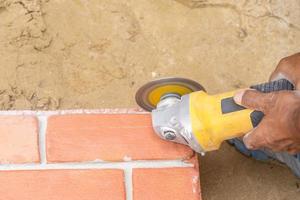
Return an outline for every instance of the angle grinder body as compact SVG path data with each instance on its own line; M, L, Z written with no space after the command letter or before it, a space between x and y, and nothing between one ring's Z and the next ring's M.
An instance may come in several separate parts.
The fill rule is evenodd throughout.
M157 80L149 83L144 86L137 92L136 99L138 104L147 110L151 111L153 128L158 136L165 140L188 145L194 150L199 153L204 153L210 151L219 149L222 142L226 140L242 136L258 125L264 116L263 112L251 110L236 104L233 99L233 97L237 91L232 91L214 95L207 94L201 85L188 79L178 78L166 78L168 79ZM288 80L283 79L275 81L261 84L249 87L266 93L283 90L294 90L293 86ZM153 92L157 92L156 99L153 99ZM161 90L162 87L168 89ZM181 87L181 91L177 90Z

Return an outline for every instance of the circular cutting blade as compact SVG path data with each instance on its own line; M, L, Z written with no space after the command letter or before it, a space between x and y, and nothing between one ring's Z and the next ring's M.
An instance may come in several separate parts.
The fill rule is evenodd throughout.
M188 94L192 92L202 90L206 91L205 90L200 84L192 80L184 78L170 77L172 78L164 78L156 80L149 82L141 87L137 92L135 98L138 105L144 109L148 111L153 111L151 110L155 109L161 98L163 96L167 94L176 94L182 96L186 94Z

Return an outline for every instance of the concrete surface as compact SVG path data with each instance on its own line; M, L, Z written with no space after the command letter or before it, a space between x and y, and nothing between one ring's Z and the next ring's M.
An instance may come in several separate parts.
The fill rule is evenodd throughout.
M203 84L210 93L214 93L244 87L266 80L280 58L299 51L300 41L300 0L294 0L222 0L100 0L0 0L0 109L53 109L119 107L135 107L134 95L137 88L148 80L166 76L183 76L197 80ZM268 164L264 164L245 158L225 144L221 150L207 155L201 160L203 198L209 200L226 199L299 199L299 181L284 167Z

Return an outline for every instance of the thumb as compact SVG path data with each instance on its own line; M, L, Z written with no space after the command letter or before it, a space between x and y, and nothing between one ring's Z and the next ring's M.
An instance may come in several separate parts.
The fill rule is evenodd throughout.
M235 102L240 105L244 106L250 109L261 111L265 113L268 112L269 108L271 108L274 104L277 96L276 93L263 93L256 90L251 90L247 89L249 90L242 90L237 93L234 97Z

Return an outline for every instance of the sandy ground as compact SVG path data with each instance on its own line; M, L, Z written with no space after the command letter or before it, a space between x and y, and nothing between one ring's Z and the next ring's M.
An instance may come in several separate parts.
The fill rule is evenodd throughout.
M134 107L134 93L140 85L154 78L168 76L180 76L192 78L202 83L210 93L226 91L265 81L280 58L299 51L300 41L300 0L294 0L177 0L61 0L0 0L0 109L56 109L79 108ZM225 143L220 151L210 153L201 159L201 181L204 200L260 199L271 200L300 199L299 181L285 167L261 163L244 157Z

